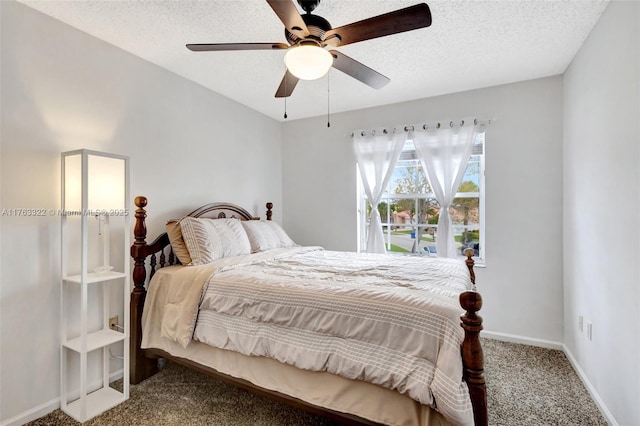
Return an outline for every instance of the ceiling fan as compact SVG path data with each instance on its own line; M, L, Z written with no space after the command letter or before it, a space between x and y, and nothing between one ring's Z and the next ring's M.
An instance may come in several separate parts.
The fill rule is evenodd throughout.
M288 43L238 43L186 44L187 48L193 51L267 50L279 50L288 49L285 59L287 70L275 95L277 97L289 97L300 79L313 80L323 76L333 67L374 88L378 89L389 83L390 79L365 65L336 50L327 50L326 47L337 47L430 26L432 21L430 10L426 3L422 3L402 9L356 22L333 29L328 21L322 17L311 13L319 4L321 0L296 0L306 13L301 15L292 0L267 0L267 2L285 26L285 36Z

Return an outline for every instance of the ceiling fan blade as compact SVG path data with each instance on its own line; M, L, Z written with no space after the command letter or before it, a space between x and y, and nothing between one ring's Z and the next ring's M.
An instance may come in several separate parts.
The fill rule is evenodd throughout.
M341 39L339 35L337 34L331 34L326 37L323 39L324 44L333 47L338 47L341 43Z
M358 80L376 89L380 89L390 82L389 78L383 75L359 62L335 50L330 51L334 58L333 67Z
M282 43L219 43L217 44L187 44L186 46L189 50L196 51L223 51L246 50L272 50L287 49L289 45Z
M292 74L287 70L275 95L276 98L287 97L291 95L293 91L299 80L299 79Z
M334 40L330 45L337 46L342 46L362 41L431 26L432 20L431 13L427 3L421 3L416 5L353 23L327 31L325 40L333 35L337 35L340 40L338 44Z
M267 2L289 31L300 38L304 38L309 35L309 31L297 8L291 0L267 0Z

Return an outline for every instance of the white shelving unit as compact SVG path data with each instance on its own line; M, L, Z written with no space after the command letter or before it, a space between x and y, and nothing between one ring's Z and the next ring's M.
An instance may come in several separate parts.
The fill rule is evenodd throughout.
M87 150L78 150L62 153L62 203L61 226L62 230L61 301L61 409L79 422L84 422L125 401L129 396L129 239L129 157ZM123 378L121 391L111 387L111 376L118 376ZM109 320L113 315L121 319L116 330L110 329ZM122 301L114 304L112 295L122 292ZM110 263L113 252L117 270ZM113 355L114 351L121 352L121 356ZM116 241L123 245L111 244Z

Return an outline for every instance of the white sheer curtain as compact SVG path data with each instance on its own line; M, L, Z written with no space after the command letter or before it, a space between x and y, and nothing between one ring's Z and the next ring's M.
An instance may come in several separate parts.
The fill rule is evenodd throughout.
M484 131L484 125L475 125L473 119L459 123L452 122L447 125L439 126L430 126L425 130L417 130L412 134L417 154L421 162L435 196L440 205L440 210L437 233L436 249L439 257L456 257L455 243L449 209L453 201L467 166L477 134Z
M385 253L384 235L382 230L381 219L377 206L392 174L407 136L407 132L390 132L386 134L354 134L353 140L355 153L365 191L372 209L371 212L366 251L370 253Z

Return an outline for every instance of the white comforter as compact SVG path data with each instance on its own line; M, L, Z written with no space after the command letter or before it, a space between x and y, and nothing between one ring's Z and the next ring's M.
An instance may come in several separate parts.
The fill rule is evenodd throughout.
M225 259L225 265L207 268L213 273L204 284L195 330L189 320L194 314L182 314L182 326L168 318L163 318L163 334L185 344L185 330L193 331L193 338L215 347L236 351L246 355L270 357L302 369L330 372L350 379L363 380L396 390L435 408L455 424L473 424L473 415L466 385L463 381L460 350L463 334L459 318L461 311L457 295L471 288L468 270L462 262L455 260L332 252L310 247L275 250L271 253L239 257L235 263ZM179 335L170 335L176 330L182 330Z

